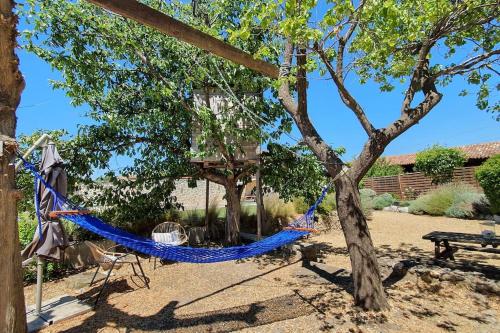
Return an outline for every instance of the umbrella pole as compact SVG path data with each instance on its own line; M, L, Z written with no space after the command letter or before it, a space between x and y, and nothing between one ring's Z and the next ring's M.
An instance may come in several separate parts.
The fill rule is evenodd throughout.
M37 280L36 297L35 302L36 300L36 313L39 314L41 313L42 299L42 290L43 274L43 270L44 260L39 256L37 256Z

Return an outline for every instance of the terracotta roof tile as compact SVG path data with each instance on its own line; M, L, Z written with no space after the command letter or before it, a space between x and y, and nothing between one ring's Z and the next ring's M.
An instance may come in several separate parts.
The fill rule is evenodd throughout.
M493 142L453 147L462 151L466 154L469 159L484 159L500 153L500 141L496 141L498 142ZM398 155L386 156L384 157L389 163L399 165L410 165L415 163L416 156L415 152L411 154Z

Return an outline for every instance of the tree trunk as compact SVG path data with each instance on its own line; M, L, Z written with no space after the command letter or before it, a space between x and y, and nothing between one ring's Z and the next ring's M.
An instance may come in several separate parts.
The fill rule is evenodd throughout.
M21 93L24 87L24 81L18 67L18 59L14 52L16 45L16 33L17 17L13 14L14 2L10 0L0 0L0 242L1 246L0 257L0 289L3 293L0 297L0 332L9 332L22 333L27 331L26 322L20 252L17 222L17 202L19 195L15 188L15 181L14 168L11 163L16 150L15 134L16 126L16 109L19 104Z
M360 197L357 183L347 175L343 175L335 181L337 208L338 214L350 256L354 289L354 296L355 304L364 309L377 310L381 310L389 307L383 287L374 247L371 238L366 219L362 211Z
M238 188L235 180L228 179L228 180L225 186L226 193L227 209L227 214L225 228L225 243L233 245L239 243L240 221L241 206L239 193Z

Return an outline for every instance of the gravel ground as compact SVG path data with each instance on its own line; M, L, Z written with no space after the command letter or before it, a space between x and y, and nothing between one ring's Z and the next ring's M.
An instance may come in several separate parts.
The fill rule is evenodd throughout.
M478 233L479 227L476 221L383 212L375 212L369 227L378 252L384 279L390 274L392 265L402 260L412 261L415 266L405 276L386 284L391 310L377 313L359 311L353 306L349 259L341 232L334 230L307 240L317 244L321 250L321 262L310 267L303 267L297 257L284 258L282 254L277 253L241 261L210 264L178 264L164 265L153 271L153 264L144 259L143 265L150 280L151 289L146 289L129 268L122 268L113 277L96 311L48 327L42 332L161 332L165 331L194 332L226 332L238 330L245 332L319 332L499 332L500 298L492 288L499 287L500 256L496 255L462 251L456 254L457 261L446 269L429 262L433 256L433 244L420 238L433 230ZM84 298L94 295L98 288L74 287L89 277L89 272L44 284L44 299L63 294L77 295ZM424 279L430 272L421 272L424 268L428 270L444 270L465 274L465 281L439 281L442 271L437 271L435 280ZM33 303L34 285L25 288L26 303ZM476 288L472 278L479 279L490 288Z

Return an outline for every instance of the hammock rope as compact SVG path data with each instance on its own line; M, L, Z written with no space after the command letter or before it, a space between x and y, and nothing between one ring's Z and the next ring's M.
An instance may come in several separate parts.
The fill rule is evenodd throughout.
M326 195L329 186L325 186L320 196L304 215L290 224L292 229L283 230L273 235L247 245L219 248L197 248L171 245L154 241L148 238L136 235L110 225L99 218L90 214L53 189L38 172L35 166L20 157L26 169L32 172L35 178L35 182L40 181L52 194L59 205L65 210L75 210L82 211L82 214L76 214L62 215L61 217L74 223L85 229L114 242L141 253L157 257L165 260L192 263L210 263L242 259L263 254L272 250L293 242L310 233L306 230L296 230L292 228L310 229L314 228L314 212Z

